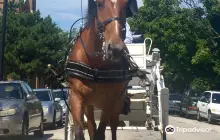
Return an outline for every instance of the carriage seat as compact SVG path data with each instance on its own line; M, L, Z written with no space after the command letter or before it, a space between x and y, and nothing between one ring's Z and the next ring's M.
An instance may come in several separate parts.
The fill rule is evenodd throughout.
M133 43L143 43L144 42L144 38L143 34L139 34L131 36L133 37Z

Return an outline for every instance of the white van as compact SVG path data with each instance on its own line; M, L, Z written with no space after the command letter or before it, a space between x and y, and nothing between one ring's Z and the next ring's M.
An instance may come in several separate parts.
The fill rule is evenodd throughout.
M197 120L200 121L202 117L207 119L209 123L214 123L216 121L220 121L220 91L206 91L204 92L203 92L200 98L197 103Z

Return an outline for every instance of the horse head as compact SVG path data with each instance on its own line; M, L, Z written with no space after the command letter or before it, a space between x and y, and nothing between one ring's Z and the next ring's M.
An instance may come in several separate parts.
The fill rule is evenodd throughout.
M90 19L93 18L92 22L93 21L95 21L97 32L101 40L103 41L104 45L100 47L102 47L102 51L104 52L105 58L106 59L114 61L120 61L123 56L123 54L126 48L126 46L124 42L125 36L125 31L126 13L128 0L89 0L88 3L89 6L88 11L88 15Z

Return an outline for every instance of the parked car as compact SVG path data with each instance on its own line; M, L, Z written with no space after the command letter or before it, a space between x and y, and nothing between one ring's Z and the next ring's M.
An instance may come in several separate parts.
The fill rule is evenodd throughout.
M60 89L54 89L53 92L55 96L55 98L59 98L62 100L59 102L62 107L63 113L63 124L65 124L65 116L67 107L65 101L65 99L67 103L68 97L68 89L62 89L64 90Z
M214 123L216 121L220 121L220 92L218 91L207 91L203 92L201 97L198 101L197 106L198 110L197 108L197 120L200 121L202 117L203 118L207 119L209 123Z
M169 97L169 112L172 114L178 113L179 115L180 111L180 106L182 99L182 95L178 94L170 94Z
M35 95L33 91L29 85L26 82L22 81L1 81L0 84L0 135L28 135L29 132L34 132L35 137L36 136L43 137L44 134L43 123L44 118L42 105Z
M202 91L196 89L192 89L187 91L186 91L184 95L183 99L180 106L181 106L180 109L180 116L186 115L185 116L186 118L190 118L192 116L196 116L197 114L197 107L196 105L198 100L201 96Z
M60 99L58 98L55 99L55 97L51 89L43 88L45 89L34 89L34 91L38 99L40 100L43 107L45 121L45 125L50 125L50 126L52 129L56 128L56 123L58 126L62 126L63 125L62 120L62 116L63 114L61 105L59 103Z

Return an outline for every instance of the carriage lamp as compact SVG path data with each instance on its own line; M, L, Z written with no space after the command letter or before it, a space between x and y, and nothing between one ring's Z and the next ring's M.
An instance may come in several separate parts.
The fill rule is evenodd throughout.
M155 61L160 61L160 50L158 48L154 48L152 51L152 60Z

